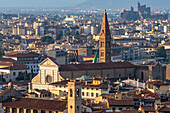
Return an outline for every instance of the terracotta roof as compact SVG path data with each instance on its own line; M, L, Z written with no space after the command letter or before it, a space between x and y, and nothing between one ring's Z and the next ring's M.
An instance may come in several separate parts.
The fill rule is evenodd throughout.
M81 83L82 87L96 88L103 89L108 88L108 83L102 83L98 85L93 84L89 83L86 84L85 82L81 82L82 84ZM56 85L67 86L67 85L70 80L62 80L64 81L55 82L48 85ZM76 81L79 82L81 81Z
M118 38L120 39L115 39L115 41L139 41L139 40L143 41L147 40L144 38Z
M29 98L21 98L15 97L16 99L16 101L12 101L12 99L8 99L8 100L2 103L3 108L4 107L17 108L31 109L42 110L57 111L64 111L66 108L67 101L61 100L53 100L45 99Z
M118 111L119 112L114 111L111 113L141 113L136 110L121 110L120 112Z
M109 106L134 106L134 101L132 100L119 100L109 99Z
M107 109L107 103L101 103L101 102L97 104L93 103L88 104L88 108L89 107L96 111L97 110L103 110Z
M144 89L144 90L139 91L133 94L134 98L140 98L138 99L142 98L146 98L150 99L150 97L157 99L161 99L161 97L156 93L154 93L148 90Z
M160 103L163 105L170 105L170 101L167 101L165 102Z
M150 81L145 84L149 84L158 86L163 85L170 85L170 84L160 80L153 80L155 81Z
M19 85L23 86L27 86L30 81L31 80L26 80L22 81L16 81L12 82L13 84L14 85L20 86ZM8 84L10 82L0 82L0 85Z
M16 60L9 58L0 58L0 61L4 61L11 62L16 62Z
M159 112L169 112L170 111L170 107L169 107L165 105L163 107L159 108L158 109Z
M0 68L0 69L11 70L24 70L28 69L26 65L17 63L10 62L4 61L0 61L0 65L5 67Z
M111 62L109 63L99 63L85 64L71 64L61 65L59 69L61 71L66 71L81 70L88 70L101 69L105 69L120 68L126 68L124 67L129 68L133 68L137 67L129 62Z
M39 55L39 54L34 52L30 52L28 53L12 53L6 54L6 56L11 57L38 57Z
M154 106L142 106L142 109L146 112L155 112L155 110Z

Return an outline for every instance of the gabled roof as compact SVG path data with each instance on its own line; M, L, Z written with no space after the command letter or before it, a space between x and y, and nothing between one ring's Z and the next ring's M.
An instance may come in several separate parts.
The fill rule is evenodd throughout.
M4 61L11 62L16 62L16 60L9 58L0 58L0 61Z
M146 112L155 112L155 110L154 106L142 106L142 109Z
M4 66L0 68L0 69L5 70L24 70L28 69L26 65L18 63L11 62L7 61L0 61L0 66Z
M161 97L156 93L154 93L148 90L144 89L145 90L137 91L136 90L136 94L134 91L134 95L133 93L134 98L141 99L142 98L146 98L151 99L149 98L157 99L161 99Z
M91 83L87 83L77 80L77 82L83 83L81 85L82 87L95 88L104 89L108 88L108 83L102 83L98 85L96 85ZM61 81L48 84L50 85L56 85L67 86L68 82L70 82L70 80L65 80Z
M169 107L165 105L163 107L159 108L158 109L159 112L169 112L170 111L170 107Z
M157 86L164 85L170 85L170 84L160 80L153 80L155 81L150 81L145 84L148 84Z
M109 102L109 106L134 106L134 101L132 100L120 100L110 99L108 100Z
M129 62L110 62L108 63L98 63L84 64L71 64L61 65L59 69L61 71L67 71L82 70L88 70L101 69L105 69L120 68L133 68L137 67Z
M15 57L19 58L26 57L38 57L40 55L37 53L33 52L29 52L27 53L10 53L5 55L8 57Z
M58 111L62 111L61 112L65 110L66 109L67 101L63 100L56 100L44 99L32 98L16 97L15 96L16 100L14 101L11 100L13 99L8 99L8 100L2 103L2 105L3 107L18 108L30 109L41 110Z
M41 65L48 60L52 61L52 62L58 66L60 65L56 62L54 58L48 56L38 65Z
M170 101L167 101L165 102L160 103L163 105L170 105Z

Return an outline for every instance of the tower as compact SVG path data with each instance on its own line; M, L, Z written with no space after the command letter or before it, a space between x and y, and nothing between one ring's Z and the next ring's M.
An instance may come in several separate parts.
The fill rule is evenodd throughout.
M77 83L76 81L70 81L72 82L68 82L68 113L82 113L82 107L81 104L82 106L81 91L81 83Z
M99 62L111 62L111 36L108 22L106 10L105 10L103 18L102 26L101 28L99 40Z

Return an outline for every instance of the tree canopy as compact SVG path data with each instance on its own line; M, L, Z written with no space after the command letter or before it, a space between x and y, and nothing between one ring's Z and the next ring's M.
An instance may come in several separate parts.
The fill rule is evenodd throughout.
M0 56L1 58L4 54L4 51L1 47L0 49Z
M44 36L42 37L41 38L42 43L43 42L54 43L53 38L50 36Z
M166 51L164 47L163 46L159 46L158 48L157 46L156 52L156 56L161 57L165 57L166 59Z

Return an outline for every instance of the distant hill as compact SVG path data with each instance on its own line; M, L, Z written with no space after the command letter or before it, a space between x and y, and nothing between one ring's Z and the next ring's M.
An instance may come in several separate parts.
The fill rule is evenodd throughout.
M150 7L154 9L162 8L160 9L166 8L170 8L170 0L86 0L86 1L76 6L76 7L83 8L96 8L94 9L99 8L104 8L109 9L107 8L116 9L130 8L130 6L132 6L136 8L137 6L137 2L139 1L143 6L145 3L147 7Z

